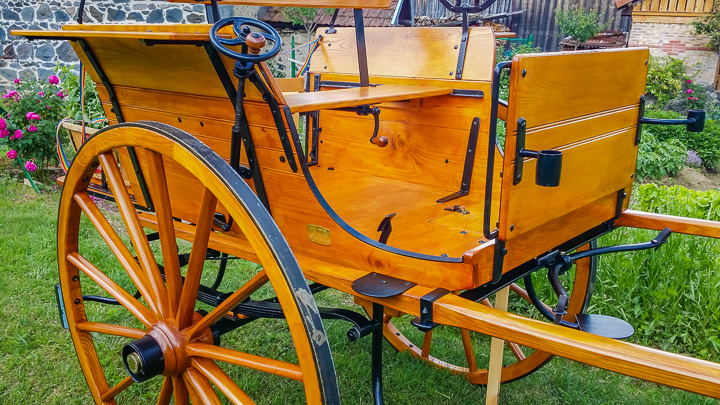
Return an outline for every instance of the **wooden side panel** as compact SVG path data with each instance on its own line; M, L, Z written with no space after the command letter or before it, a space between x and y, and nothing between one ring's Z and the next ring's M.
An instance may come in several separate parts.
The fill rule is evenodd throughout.
M621 50L536 56L526 55L516 57L513 63L508 114L508 136L506 140L499 227L501 240L510 241L517 239L527 240L529 234L536 234L535 246L524 253L530 257L555 246L615 216L616 208L611 196L623 188L630 194L635 168L637 148L634 144L640 96L644 93L646 70L647 50ZM525 158L521 183L514 185L515 158L519 119L524 119L527 123L525 149L532 150L555 149L563 152L562 171L559 187L542 187L535 184L536 158Z
M366 29L366 40L368 52L368 66L370 76L379 76L406 77L432 79L454 79L457 66L462 31L459 27L437 28L392 28L372 27ZM311 64L311 71L319 73L359 74L354 28L338 28L336 34L325 34L323 28L323 42L314 55ZM472 27L470 33L462 80L491 81L494 66L495 50L495 39L491 28ZM400 63L388 63L395 60Z
M510 94L509 105L518 113L514 118L524 117L530 127L538 126L579 117L624 106L637 105L640 97L645 91L645 79L647 71L648 49L627 48L622 50L518 55L513 61L513 73L511 79L511 88L516 89Z

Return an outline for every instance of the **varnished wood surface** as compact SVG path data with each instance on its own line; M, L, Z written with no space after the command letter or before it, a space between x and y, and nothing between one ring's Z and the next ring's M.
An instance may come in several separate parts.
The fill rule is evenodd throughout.
M615 221L615 225L622 226L658 230L669 228L675 233L679 233L717 238L720 238L720 222L714 221L682 217L631 210L626 210L619 219Z
M454 79L457 66L462 30L457 27L437 28L369 27L365 29L368 59L369 76L404 77L426 79ZM315 53L311 62L311 71L316 73L359 74L354 28L339 27L336 34L325 34L323 29L317 33L324 36L321 45ZM470 31L463 75L463 80L480 81L491 81L494 66L495 50L495 38L491 28L479 27L472 27ZM398 61L401 63L387 63L390 61Z
M384 9L390 7L391 0L310 0L306 1L300 0L222 0L220 4L231 5L268 5L284 7L306 7L329 8L361 8L365 9L374 8L379 8ZM188 3L197 4L199 1L185 0L169 0L167 1L178 3ZM210 1L200 1L201 4L210 4Z
M21 36L38 39L49 38L65 38L69 39L86 38L116 38L142 40L184 41L196 41L209 42L209 37L207 33L152 32L140 31L128 31L70 30L12 30L11 35Z
M351 88L318 92L287 94L285 98L293 113L327 109L349 107L367 104L376 104L384 102L407 100L435 96L451 94L453 90L449 88L399 85L382 85L384 86Z

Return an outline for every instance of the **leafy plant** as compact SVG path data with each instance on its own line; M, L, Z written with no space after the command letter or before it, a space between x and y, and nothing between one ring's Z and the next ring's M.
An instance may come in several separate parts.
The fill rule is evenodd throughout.
M688 132L684 126L656 125L644 125L644 132L651 133L660 141L666 142L671 139L678 139L690 150L695 151L701 160L704 167L710 170L716 170L720 162L720 122L712 119L707 119L705 125L703 132ZM683 119L685 118L678 112L649 109L645 111L645 116L652 118L675 119Z
M73 72L72 68L58 65L55 70L61 80L64 91L66 95L64 106L64 115L74 120L83 120L80 96L80 77ZM105 118L105 114L97 90L95 83L91 80L90 76L86 74L84 119L89 123L85 124L98 129L107 123L96 123L92 124L88 122L98 118Z
M333 9L320 8L322 9L302 7L286 7L282 9L283 15L294 25L302 26L305 30L308 37L308 41L312 40L315 31L319 21L322 16L330 14Z
M711 13L708 15L700 17L691 23L697 34L703 34L708 35L709 39L708 47L714 50L718 50L720 47L720 2L714 2Z
M651 56L649 60L646 89L647 93L655 97L660 106L666 105L668 101L677 97L681 94L683 82L687 80L686 75L686 68L682 59L666 58L656 58Z
M686 109L703 109L705 106L706 97L704 88L698 86L688 77L683 84L683 89L682 93L684 97L687 97L686 102Z
M37 170L37 163L46 166L51 162L55 162L56 126L64 114L65 107L64 102L65 94L59 85L60 81L57 76L51 75L45 80L39 80L28 78L15 80L16 89L8 91L2 98L6 114L0 118L0 144L8 147L7 157L19 162L18 158L25 160L24 166L26 170L31 172Z
M637 166L636 171L638 179L659 179L666 176L673 176L677 175L684 165L687 154L685 145L678 139L670 139L666 141L660 141L650 132L644 130L642 136L638 151Z
M575 40L575 50L583 42L587 41L591 37L597 35L607 24L603 25L597 12L597 8L588 11L572 4L567 10L562 10L559 6L555 11L555 21L562 32L568 36Z

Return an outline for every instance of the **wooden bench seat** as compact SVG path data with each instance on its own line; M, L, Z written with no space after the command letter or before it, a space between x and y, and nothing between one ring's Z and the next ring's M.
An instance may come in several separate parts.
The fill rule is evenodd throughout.
M454 92L452 88L404 85L383 85L374 87L361 87L315 92L284 94L285 100L293 113L297 113L328 109L350 107L368 104L375 104L385 102L408 100L450 94Z

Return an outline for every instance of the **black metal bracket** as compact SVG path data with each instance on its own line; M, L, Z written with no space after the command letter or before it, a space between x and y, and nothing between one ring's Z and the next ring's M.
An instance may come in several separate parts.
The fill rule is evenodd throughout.
M481 90L459 89L453 89L453 91L450 95L454 96L465 97L480 98L484 98L484 92Z
M209 24L213 24L220 20L220 15L219 8L217 0L211 0L210 4L205 5L206 16Z
M381 232L381 237L377 240L381 243L386 244L392 231L392 225L391 221L396 215L396 213L391 213L393 214L386 215L380 223L377 229L378 232Z
M78 9L77 20L78 24L83 24L84 11L86 0L80 0L80 3Z
M67 317L66 310L63 299L61 284L57 283L55 286L55 293L58 306L59 313L61 325L64 329L69 329L69 323Z
M637 124L636 129L636 136L634 145L636 146L640 144L642 133L642 120L644 116L645 109L646 103L646 99L645 95L641 95L639 103L639 107Z
M499 233L497 228L491 232L490 228L492 212L492 202L495 149L492 145L497 145L497 129L498 109L501 73L505 69L510 69L512 65L511 61L498 63L494 70L494 76L492 84L491 106L487 163L485 189L484 211L483 226L483 233L486 239L490 240L496 238Z
M369 87L369 75L366 43L363 16L363 9L354 9L354 16L356 40L357 53L359 72L360 83L362 87Z
M460 46L455 76L456 80L461 80L464 68L467 49L468 44L469 40L469 29L468 12L465 8L462 13L462 33Z
M625 198L627 197L627 193L626 193L624 188L620 189L617 193L616 208L615 217L612 219L616 220L619 219L622 214L624 203Z
M437 200L436 203L444 203L451 200L462 197L469 194L471 184L478 138L479 134L480 121L480 117L475 117L472 121L467 147L460 190L457 192L444 197Z
M526 131L526 127L527 125L526 120L522 117L520 117L517 122L516 144L515 165L513 177L513 185L516 185L520 183L522 179L523 165L524 161L522 152L524 151Z
M402 293L415 286L416 283L407 281L390 276L372 272L353 281L352 285L352 289L359 294L376 298L388 298Z
M536 173L535 184L545 187L554 187L559 186L562 168L562 159L563 153L556 150L546 150L536 151L524 149L525 144L527 124L525 119L522 117L518 119L516 138L516 147L513 185L519 184L522 179L523 165L525 157L536 158Z
M643 117L639 120L641 124L670 125L686 125L687 132L702 132L705 124L706 114L705 110L689 110L688 113L687 119L667 119L647 118Z
M450 293L449 290L442 288L438 288L420 298L420 317L415 317L410 323L422 332L427 332L433 329L438 324L433 321L433 304L440 298Z
M337 32L337 31L334 27L336 21L338 17L340 9L336 8L331 19L329 26L325 31L326 34L333 34Z
M493 261L492 278L491 283L497 283L501 280L503 267L504 267L504 259L508 252L506 246L505 248L506 242L496 238L494 249L493 257Z
M320 111L317 110L310 113L310 117L312 120L312 127L310 132L311 136L310 148L308 152L308 166L317 165L319 157L319 139L322 129L319 125ZM315 73L313 91L315 92L319 92L321 88L321 75Z
M360 83L355 82L339 81L320 81L317 92L321 87L342 88L355 88L362 87ZM381 86L381 84L376 84L370 83L369 86L372 87Z

